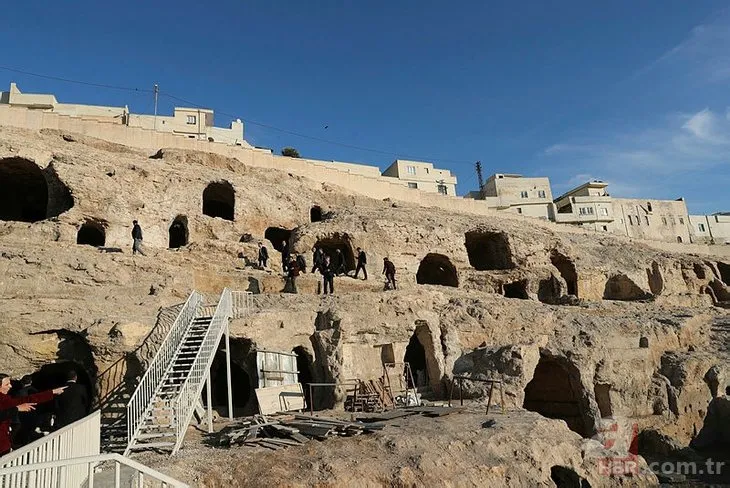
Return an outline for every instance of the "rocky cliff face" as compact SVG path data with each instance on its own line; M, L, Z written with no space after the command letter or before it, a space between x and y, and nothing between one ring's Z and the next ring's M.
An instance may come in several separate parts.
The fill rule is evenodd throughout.
M0 179L15 190L0 195L0 312L4 332L0 338L0 369L16 375L31 372L50 361L79 363L100 398L112 397L124 385L131 387L174 317L175 308L194 289L214 295L224 287L254 292L255 314L232 322L240 412L255 411L255 349L295 351L314 382L380 377L383 362L409 361L424 383L424 391L438 398L448 394L453 376L502 379L506 406L517 411L527 409L558 420L585 439L596 434L603 417L630 418L646 428L657 429L686 445L702 427L709 402L724 392L729 375L727 303L730 299L728 258L662 252L638 242L513 216L483 218L349 195L334 187L281 172L259 170L216 155L163 149L153 155L76 135L0 128ZM305 274L297 280L298 294L284 294L279 249L284 241L311 264L313 247L343 254L348 270L354 270L357 247L368 252L369 280L336 277L334 297L320 297L320 275ZM146 256L131 256L131 220L142 223ZM385 291L381 272L385 256L397 267L398 291ZM257 243L265 243L272 257L267 270L256 267ZM484 383L465 381L464 396L477 398L485 396ZM324 406L342 401L342 392L316 399ZM46 370L47 382L58 373Z

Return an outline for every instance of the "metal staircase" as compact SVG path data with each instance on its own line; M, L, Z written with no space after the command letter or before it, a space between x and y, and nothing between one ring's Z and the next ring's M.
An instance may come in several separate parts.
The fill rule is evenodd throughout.
M127 405L127 444L125 455L134 450L156 449L175 453L181 446L189 424L199 404L204 383L210 380L210 370L221 339L225 333L227 357L230 353L228 345L228 324L234 313L232 292L225 288L216 306L205 306L203 296L195 290L191 293ZM230 370L230 357L228 357L228 367ZM235 315L240 316L241 312L237 310ZM228 376L230 394L230 373ZM229 413L231 401L229 393Z

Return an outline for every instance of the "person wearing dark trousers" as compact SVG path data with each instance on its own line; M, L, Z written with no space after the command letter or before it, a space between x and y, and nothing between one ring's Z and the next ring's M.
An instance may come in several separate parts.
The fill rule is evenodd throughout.
M66 388L62 387L42 392L27 396L21 396L13 397L8 394L12 387L11 378L5 374L0 374L0 457L11 451L10 423L13 417L20 412L29 412L33 410L38 403L44 403L52 401L55 395L60 395Z
M269 257L267 248L260 242L258 244L258 266L263 269L266 269L267 263Z
M312 249L313 255L313 262L312 273L315 273L315 271L320 271L321 274L321 268L323 264L324 258L322 250L319 248L315 247Z
M13 446L16 448L23 446L39 438L43 435L35 431L40 425L40 415L34 410L17 413L17 427L13 426ZM16 397L23 397L37 394L38 390L32 384L32 378L29 374L21 378L21 387L11 396Z
M282 259L282 268L284 273L288 272L288 267L291 257L289 247L287 241L282 241L281 257Z
M290 261L288 265L287 277L286 279L284 293L297 293L296 282L296 278L300 275L300 270L298 262L296 257Z
M297 254L295 259L300 273L306 273L307 266L305 258L303 254Z
M390 258L384 257L384 264L383 273L386 277L386 285L390 287L394 290L396 289L396 285L395 274L396 272L394 264L388 259Z
M132 232L133 244L132 251L133 255L137 253L141 254L142 256L146 256L141 247L143 238L141 226L139 225L137 220L133 220L133 227Z
M328 294L328 289L330 294L334 293L333 287L334 279L335 274L329 256L326 256L322 265L320 269L323 276L323 281L324 295Z
M55 405L56 420L54 426L56 430L60 429L86 416L89 412L90 403L88 393L85 386L78 383L78 377L76 371L72 369L67 374L66 390L56 398Z
M364 279L367 280L368 278L366 267L367 262L367 258L365 253L362 249L358 247L357 250L357 264L355 273L354 277L357 278L360 270L362 270L364 274Z
M346 268L344 256L341 250L337 249L332 263L334 274L338 276L342 274L346 274Z

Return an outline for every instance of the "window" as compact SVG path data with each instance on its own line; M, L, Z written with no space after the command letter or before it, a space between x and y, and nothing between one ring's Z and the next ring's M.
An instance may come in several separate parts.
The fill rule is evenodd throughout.
M594 214L594 210L593 207L583 207L579 208L579 213L582 215L592 215Z
M636 225L639 226L641 225L641 221L640 216L636 215L638 216L635 216L636 221Z
M650 202L647 202L647 208L648 212L652 212L652 206Z
M447 189L446 185L440 184L437 187L438 194L447 195Z
M662 217L662 223L665 227L667 225L667 221L666 217Z
M608 214L608 209L603 207L602 207L600 208L599 209L599 215L607 216Z
M417 183L411 182L408 183L408 188L416 189L418 188Z
M672 226L674 226L676 223L674 217L670 217L670 221Z
M426 175L427 174L429 174L429 168L425 168Z
M544 190L539 190L538 193L538 197L541 198L546 198L546 194Z
M628 218L629 225L633 225L633 221L632 216L629 215Z
M651 225L649 224L649 220L648 216L645 216L645 221L647 226Z
M522 208L517 207L519 208L516 209L518 214L522 214Z
M700 232L705 232L705 228L704 224L699 224L698 227Z
M684 223L684 219L681 217L679 217L679 221L680 225L683 225Z
M605 226L602 226L603 231L608 231L608 227L604 225Z
M521 191L521 198L528 198L528 192L526 191Z
M408 174L416 175L416 170L415 166L407 166L406 169Z
M187 115L187 124L190 125L195 125L197 122L197 117L194 115Z

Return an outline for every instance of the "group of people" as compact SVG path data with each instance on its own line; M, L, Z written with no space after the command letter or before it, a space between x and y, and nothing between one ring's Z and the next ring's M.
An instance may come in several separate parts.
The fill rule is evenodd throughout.
M34 441L54 430L60 429L86 416L90 409L90 399L85 387L79 383L76 371L70 370L67 375L65 385L56 388L40 392L33 386L33 380L30 375L24 376L19 383L19 387L15 388L9 375L0 373L0 456Z
M323 294L334 294L334 276L347 275L346 259L341 250L337 248L332 256L320 248L315 246L312 250L313 262L311 273L319 272L323 279ZM290 253L288 242L282 241L281 250L282 266L286 279L285 291L296 293L296 278L302 273L306 273L307 267L306 260L302 254ZM386 256L382 273L386 278L386 288L396 289L395 275L396 271L394 264ZM364 280L368 279L367 268L367 256L364 250L358 247L357 250L356 266L354 278L358 278L360 271L364 272ZM258 266L264 270L267 266L269 255L267 248L259 241L258 246Z

